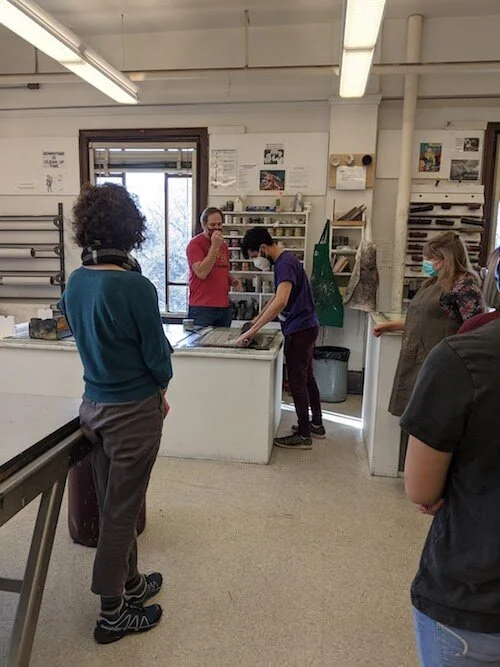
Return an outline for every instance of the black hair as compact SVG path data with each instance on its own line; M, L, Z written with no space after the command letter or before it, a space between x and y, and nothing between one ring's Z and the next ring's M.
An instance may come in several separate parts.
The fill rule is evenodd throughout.
M97 186L85 185L73 208L73 226L75 242L79 247L84 248L98 241L106 248L115 248L129 251L134 248L140 248L145 241L146 219L139 209L136 198L130 195L125 187L109 183Z
M241 244L241 250L244 258L248 258L249 251L258 252L262 245L271 246L275 245L273 239L268 231L266 227L254 227L246 232Z
M222 212L219 208L215 207L206 207L202 212L200 216L200 224L205 225L208 221L209 216L213 214L219 214L223 223L224 217Z

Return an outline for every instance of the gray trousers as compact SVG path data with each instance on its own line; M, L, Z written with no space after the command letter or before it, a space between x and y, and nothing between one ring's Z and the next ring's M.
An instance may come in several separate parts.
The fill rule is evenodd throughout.
M144 501L152 469L158 453L165 414L162 396L160 392L139 401L111 404L96 403L84 397L80 410L82 430L93 445L92 454L93 473L100 514L100 530L93 571L92 592L104 597L117 597L123 594L126 581L133 579L137 574L137 536L136 527L139 514Z

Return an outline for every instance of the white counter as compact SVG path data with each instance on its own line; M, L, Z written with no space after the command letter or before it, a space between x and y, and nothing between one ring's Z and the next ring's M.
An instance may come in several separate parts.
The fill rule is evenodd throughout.
M164 325L165 332L174 348L172 360L174 376L168 391L168 399L172 409L165 423L160 451L160 455L180 457L262 463L268 462L281 416L281 394L283 355L283 339L279 332L270 350L182 347L189 334L179 325ZM18 338L0 340L0 392L15 394L33 394L53 396L81 397L83 390L83 370L74 340L68 339L61 341L45 341Z
M401 431L399 425L399 419L388 412L391 393L403 336L399 333L387 333L378 338L373 336L373 326L386 322L406 319L404 314L397 313L370 313L368 324L362 413L363 431L371 475L398 477Z

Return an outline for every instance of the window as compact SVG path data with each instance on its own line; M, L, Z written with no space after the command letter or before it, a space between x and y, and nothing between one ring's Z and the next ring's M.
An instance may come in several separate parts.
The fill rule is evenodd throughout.
M196 151L193 145L156 144L152 146L108 143L99 145L90 144L95 184L102 184L108 182L124 185L137 201L147 221L146 240L142 248L132 252L140 264L144 275L151 280L157 289L160 310L172 315L186 314L188 307L188 268L186 256L186 248L194 232L195 222L193 199L193 168L196 163Z

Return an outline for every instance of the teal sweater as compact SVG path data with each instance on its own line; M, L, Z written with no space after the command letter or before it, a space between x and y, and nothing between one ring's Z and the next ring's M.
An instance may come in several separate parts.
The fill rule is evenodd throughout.
M137 272L113 270L92 270L81 267L72 273L60 302L60 307L67 320L76 342L84 368L85 396L90 400L101 403L117 403L140 400L166 388L172 376L171 348L164 334L158 306L156 289L150 281Z

